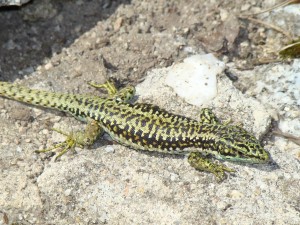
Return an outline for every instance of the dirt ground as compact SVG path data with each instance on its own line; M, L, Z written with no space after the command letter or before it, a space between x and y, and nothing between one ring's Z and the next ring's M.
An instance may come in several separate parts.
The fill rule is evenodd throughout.
M88 62L83 63L85 74L95 73L99 76L99 72L108 77L114 77L122 81L137 83L149 69L168 66L180 60L193 53L202 51L218 53L220 57L227 57L228 61L237 62L237 67L246 68L253 66L253 63L267 57L271 59L287 40L281 33L268 30L262 26L237 18L251 11L255 12L273 5L275 1L245 1L241 3L230 1L219 2L215 1L121 1L63 1L43 1L35 1L20 8L1 8L0 38L2 45L0 57L1 75L3 80L13 81L31 73L54 57L52 64L56 67L65 61L61 59L67 55L59 54L72 45L72 52L68 52L78 59L74 62L76 68L80 66L77 61L85 60ZM69 71L65 76L71 76L72 71Z
M185 58L196 53L213 53L221 60L230 65L224 74L240 92L260 100L254 89L259 76L243 76L241 71L251 71L260 66L279 60L277 51L290 41L287 35L253 21L241 17L270 7L277 3L273 0L260 1L256 0L237 1L165 0L149 1L127 0L71 1L42 0L31 2L21 7L0 8L0 81L19 82L27 86L55 91L79 93L96 92L86 84L91 80L101 83L112 77L121 87L128 84L136 85L142 82L150 70L164 68L180 62ZM117 156L110 155L112 150L106 144L111 142L103 140L97 144L97 148L104 147L108 165L98 160L101 155L71 156L56 164L50 157L33 154L33 150L42 148L51 144L51 127L65 123L67 127L81 126L77 122L61 113L31 108L11 101L0 99L0 114L2 130L0 139L2 143L0 162L3 184L0 211L2 215L2 224L142 224L201 224L283 224L287 221L296 225L300 220L300 202L298 177L289 178L291 183L283 183L282 192L286 194L288 187L292 187L296 197L289 203L287 209L294 217L289 220L289 214L285 214L283 205L282 211L275 212L282 222L267 217L272 215L272 210L267 208L268 213L257 220L253 218L261 208L249 209L250 205L238 205L245 214L226 220L225 215L229 214L233 203L218 202L218 184L209 179L202 182L193 177L196 173L188 172L186 183L178 181L176 173L170 172L170 179L185 189L177 195L172 194L174 190L164 196L156 189L153 194L150 188L163 187L167 189L169 181L160 178L161 171L148 162L149 154L129 153L123 146ZM137 171L153 171L147 178L148 182L141 184L145 188L135 189L137 196L147 193L142 199L162 210L153 214L146 212L149 206L141 202L134 208L129 207L137 199L133 198L124 201L114 197L111 202L105 198L94 199L97 191L103 195L115 193L110 185L121 175L124 186L124 195L131 191L126 184L130 179L138 179L138 175L131 176L131 159L139 156L142 164L146 162L147 166L133 169ZM289 15L284 22L280 21L281 28L295 36L299 35L300 29L295 15ZM191 191L195 188L193 182L197 183L206 204L191 209L190 213L183 213L185 206L189 209L197 202ZM101 180L97 190L90 190L91 185L97 183L96 175L90 180L74 181L86 176L98 169L100 174L106 176L108 180ZM271 16L265 15L255 17L273 25L283 16L278 13ZM126 169L120 174L114 167L114 163L121 162L122 156L126 158ZM166 160L167 171L172 171L172 165L167 164L174 159L161 156L153 160ZM168 209L163 207L178 203L178 208L182 208L182 214ZM230 192L229 196L243 201L239 192ZM112 216L114 212L122 208L131 212ZM184 201L177 201L174 196L188 199L189 205L183 205ZM39 182L50 185L52 189L40 189ZM102 204L90 204L90 202L106 199ZM266 141L271 143L275 139L267 134ZM57 186L58 193L54 199L52 190ZM231 190L233 186L223 184L223 188ZM47 174L49 167L58 172ZM299 106L293 105L292 110L299 111ZM65 165L66 170L60 170L61 163ZM288 66L291 61L280 61ZM211 194L206 195L206 189L210 189ZM72 175L72 170L76 170L78 174ZM256 203L261 204L258 196ZM262 215L264 211L259 211L258 215ZM86 194L85 198L77 197ZM50 183L55 179L57 183Z

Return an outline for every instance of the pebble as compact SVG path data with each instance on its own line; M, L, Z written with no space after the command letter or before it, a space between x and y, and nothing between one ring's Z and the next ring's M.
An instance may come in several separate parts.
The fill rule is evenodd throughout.
M64 193L66 196L70 196L70 195L72 191L71 189L66 189Z
M106 146L104 150L108 153L114 153L115 151L115 149L111 146L107 146L107 148Z
M48 63L44 66L45 70L48 70L52 68L53 66L51 62Z
M232 190L229 194L230 197L234 199L239 199L244 197L244 194L237 190Z

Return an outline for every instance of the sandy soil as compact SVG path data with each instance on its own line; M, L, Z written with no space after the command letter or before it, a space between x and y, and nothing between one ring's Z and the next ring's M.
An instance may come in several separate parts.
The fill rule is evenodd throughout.
M279 168L263 169L237 165L238 174L221 183L217 183L211 174L203 173L193 170L182 157L140 153L112 143L108 137L101 138L90 151L86 150L68 154L59 161L55 163L51 154L36 155L32 152L64 139L51 131L52 126L72 129L82 129L82 124L62 113L30 107L0 98L0 123L2 127L0 134L0 224L199 224L300 224L300 170L299 165L300 151L298 146L284 139L273 137L270 133L272 126L283 117L294 119L300 118L297 99L286 104L268 104L267 93L275 94L269 89L257 88L257 81L270 82L270 78L265 76L274 66L271 62L278 59L277 52L290 40L286 35L240 17L270 7L276 3L272 0L262 1L255 0L237 1L201 1L197 0L179 1L174 0L140 1L135 0L69 1L42 0L29 3L20 8L0 8L0 81L19 82L33 88L78 93L99 93L87 85L87 81L103 82L109 78L115 79L119 86L137 85L153 73L152 69L161 69L160 75L172 64L180 62L189 55L212 52L229 66L226 72L219 77L221 94L231 89L240 100L233 104L228 96L221 96L210 105L219 110L216 114L226 119L229 115L238 120L247 117L246 123L257 136L265 136L263 142L279 166ZM158 88L151 97L143 99L187 116L196 117L196 109L184 102L175 95L162 98ZM300 34L299 17L282 11L256 17L266 22L278 25L295 36ZM264 120L264 128L259 131L255 130L243 101L248 98L255 102L255 106L264 108L264 113L255 116ZM291 68L298 74L299 60L291 63L280 60L279 66L284 66L283 73ZM300 136L300 128L295 127L293 131ZM274 78L272 85L283 85ZM264 118L273 118L274 124ZM151 82L144 90L151 89ZM244 109L241 115L238 109Z

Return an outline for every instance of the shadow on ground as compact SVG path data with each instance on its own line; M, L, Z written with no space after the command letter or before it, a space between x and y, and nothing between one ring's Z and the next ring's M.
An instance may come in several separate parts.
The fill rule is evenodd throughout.
M11 81L24 76L33 72L45 59L49 58L54 54L60 53L62 49L67 47L73 43L75 39L96 25L98 21L105 20L110 17L121 4L130 4L131 0L117 0L113 1L109 0L93 1L55 1L43 0L41 1L34 1L21 7L4 7L0 9L0 80Z

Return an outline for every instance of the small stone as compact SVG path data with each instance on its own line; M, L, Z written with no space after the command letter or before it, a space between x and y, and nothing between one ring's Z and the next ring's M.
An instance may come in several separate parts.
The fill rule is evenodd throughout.
M13 40L9 40L8 42L3 45L3 47L9 50L20 49L21 49L20 46L16 44Z
M174 173L170 173L170 177L171 181L179 180L178 179L179 176L178 175Z
M64 193L66 196L70 196L70 195L72 191L71 189L66 189Z
M248 11L250 9L251 5L249 4L242 4L241 9L241 11Z
M53 116L50 120L51 123L57 123L63 118L59 116L55 116L53 119Z
M221 202L217 202L217 209L222 210L224 210L226 208L227 204L226 202L220 201Z
M107 146L107 148L106 146L104 150L108 153L114 153L115 151L115 149L111 146Z
M30 74L34 72L34 68L32 67L28 67L24 69L23 72L25 74Z
M221 9L220 10L220 17L222 21L224 21L228 18L228 14L229 15L227 10Z
M16 151L20 153L21 152L24 150L19 146L17 146Z
M53 66L51 62L48 63L44 66L45 70L48 70L52 68Z
M77 0L76 3L76 5L80 6L84 4L83 0Z
M25 139L26 144L27 143L31 143L31 139Z
M188 28L184 28L183 31L184 34L188 34L190 31L190 29Z
M118 31L121 27L123 22L123 18L121 17L120 17L115 21L114 26L114 31Z
M47 135L49 134L49 130L47 129L43 129L42 132L42 134Z
M229 194L231 198L235 199L239 199L244 197L244 194L237 190L232 190Z

